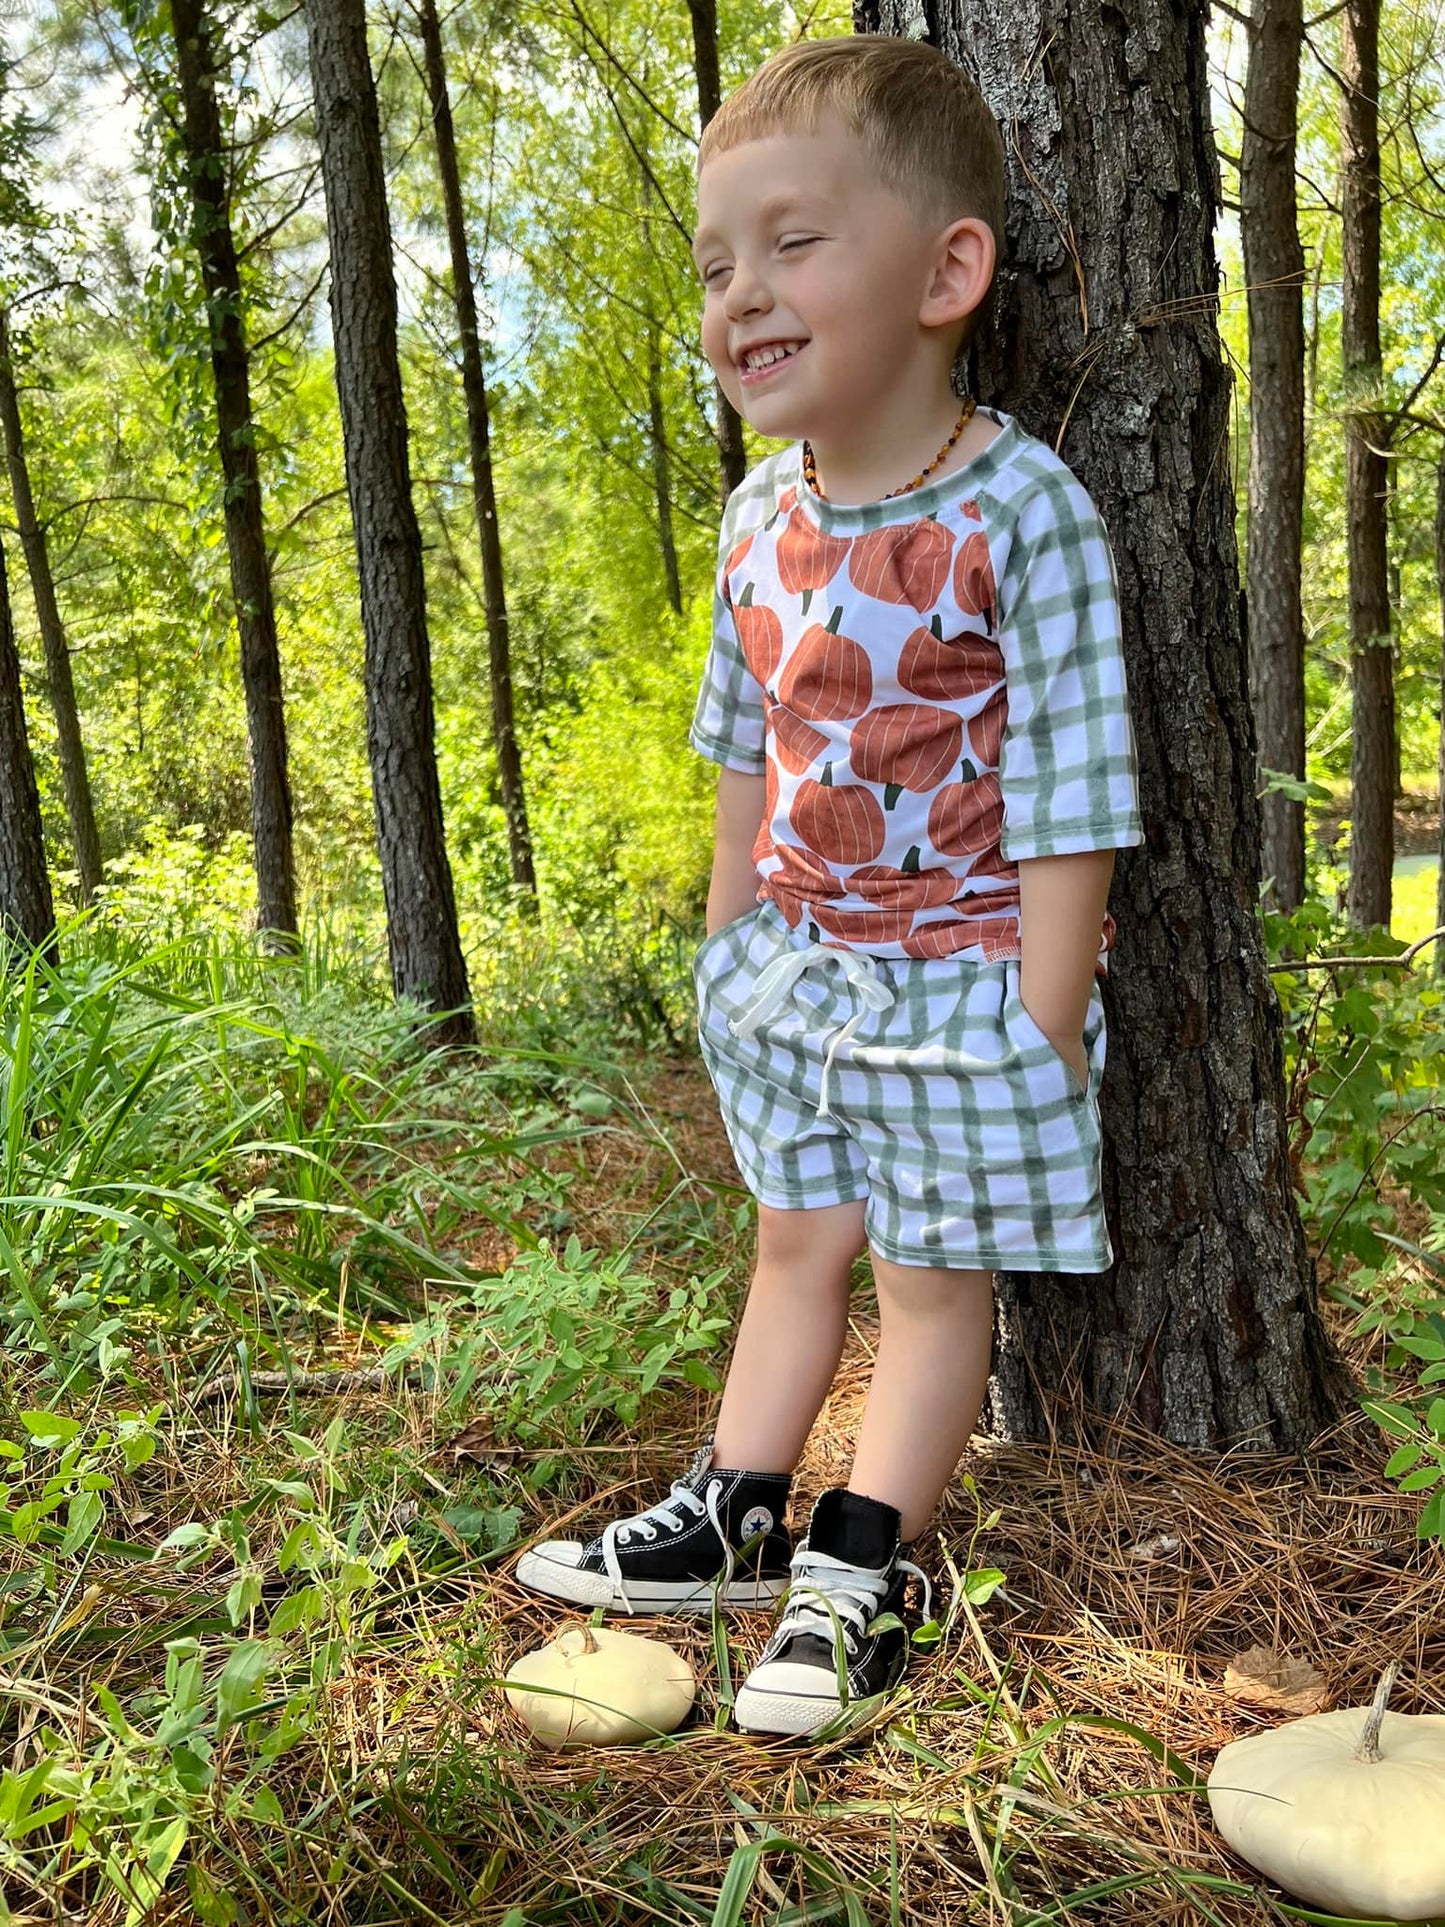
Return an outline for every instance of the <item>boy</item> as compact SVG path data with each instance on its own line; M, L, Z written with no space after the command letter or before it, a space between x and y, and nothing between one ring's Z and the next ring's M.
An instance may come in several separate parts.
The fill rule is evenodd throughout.
M761 435L787 440L728 499L721 534L713 642L692 728L693 746L721 766L707 936L695 959L701 1042L739 1168L758 1203L758 1259L713 1435L666 1499L590 1541L541 1543L518 1564L522 1582L583 1605L652 1612L785 1602L781 1619L735 1701L739 1725L755 1732L807 1734L897 1681L908 1656L901 1615L910 1543L925 1526L975 1427L989 1372L994 1268L1096 1273L1112 1261L1100 1190L1097 1090L1106 1055L1100 977L1115 929L1105 907L1116 849L1142 841L1112 556L1092 502L1063 463L1008 416L957 401L950 374L989 293L1005 226L1001 139L962 71L924 44L869 37L798 43L767 62L713 118L700 145L696 263L704 286L703 347L725 393ZM783 1523L792 1474L843 1352L851 1264L866 1240L877 1286L881 1336L848 1486L823 1492L795 1554Z

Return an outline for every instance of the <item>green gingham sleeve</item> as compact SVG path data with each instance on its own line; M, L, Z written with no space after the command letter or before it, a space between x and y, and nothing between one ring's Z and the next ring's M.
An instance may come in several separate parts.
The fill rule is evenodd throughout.
M763 774L766 768L763 692L744 660L727 583L726 562L735 539L735 518L730 512L740 492L735 490L724 513L714 585L712 636L690 731L690 743L704 757L729 769L752 775Z
M1116 573L1106 531L1088 494L1062 466L1029 495L1018 516L999 593L999 641L1005 657L1008 710L999 769L1005 816L1001 847L1009 861L1139 844L1144 839L1138 799L1136 744L1129 710Z

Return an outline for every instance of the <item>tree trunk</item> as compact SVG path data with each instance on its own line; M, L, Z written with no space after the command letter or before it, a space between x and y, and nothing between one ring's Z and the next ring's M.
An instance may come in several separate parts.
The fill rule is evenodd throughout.
M721 103L718 51L716 0L688 0L692 29L700 130L705 129ZM720 386L716 385L716 437L719 451L720 479L719 504L724 507L731 491L744 481L747 465L741 418L731 405Z
M1341 40L1343 293L1341 347L1346 399L1346 492L1352 684L1352 831L1347 916L1354 927L1389 926L1392 905L1394 758L1394 694L1388 580L1386 423L1376 407L1383 376L1379 329L1381 196L1378 115L1379 0L1350 0L1343 13Z
M1305 1446L1337 1413L1343 1384L1317 1312L1315 1279L1293 1198L1285 1124L1279 1006L1267 971L1256 908L1261 832L1227 449L1230 389L1214 321L1218 279L1212 241L1217 192L1208 105L1204 7L1153 0L1018 0L1002 11L981 0L937 0L936 41L974 76L1009 137L1010 248L995 332L979 348L981 391L1062 449L1110 526L1118 568L1147 843L1120 853L1111 907L1119 928L1107 986L1111 1062L1104 1086L1105 1190L1117 1263L1100 1278L1000 1273L992 1422L1008 1436L1045 1435L1049 1393L1059 1388L1186 1445ZM864 0L863 27L906 27L917 0Z
M675 614L682 612L682 593L674 527L667 428L662 387L662 361L659 326L653 312L650 285L639 289L646 315L644 319L649 438L658 537L669 603ZM650 252L656 254L649 217L652 194L645 145L640 157L641 228Z
M0 956L6 946L17 942L31 948L52 948L56 921L46 863L39 798L26 727L19 657L16 648L3 549L0 549Z
M0 414L17 523L27 565L46 662L48 692L56 724L57 744L73 848L83 904L90 905L103 880L102 859L65 631L58 608L45 533L35 512L12 356L8 314L0 309Z
M1301 600L1301 543L1304 491L1304 259L1297 226L1295 169L1298 77L1303 30L1302 0L1255 0L1251 20L1240 178L1240 219L1248 300L1250 385L1247 584L1252 698L1259 738L1259 767L1304 779L1305 771L1304 639ZM1305 888L1304 804L1273 791L1263 797L1263 876L1273 879L1272 900L1288 911L1302 904Z
M281 669L249 384L249 359L230 206L229 157L223 138L216 91L222 78L203 0L172 0L171 12L183 113L181 136L185 150L191 208L190 237L199 259L206 298L220 456L224 479L224 516L248 725L252 827L258 891L258 927L287 948L298 931L286 731Z
M461 348L463 385L482 566L489 647L492 730L508 836L512 878L535 910L537 886L520 751L515 724L508 613L489 439L489 415L475 297L440 27L434 0L421 0L418 10L447 228Z
M649 433L659 542L669 602L675 613L682 611L682 592L672 515L670 469L661 381L662 369L658 328L649 311L646 323L647 380L649 415Z
M1437 459L1437 488L1434 533L1436 579L1441 621L1440 694L1440 723L1438 753L1439 824L1438 829L1439 866L1437 881L1437 904L1435 928L1445 928L1445 433L1442 433ZM1445 939L1436 943L1434 960L1436 974L1445 980Z
M475 1040L466 970L459 937L435 754L433 693L420 534L411 493L406 419L397 349L397 309L378 111L368 52L363 0L307 0L306 19L330 244L331 307L348 492L355 534L366 654L367 737L394 991L443 1014L431 1028L438 1043L465 1044Z

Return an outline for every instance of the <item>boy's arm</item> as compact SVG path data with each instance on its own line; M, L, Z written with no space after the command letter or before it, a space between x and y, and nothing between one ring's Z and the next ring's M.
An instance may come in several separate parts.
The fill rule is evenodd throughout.
M1019 860L1020 916L1020 996L1030 1014L1087 1088L1089 1073L1083 1034L1116 854L1112 847L1063 855Z
M757 903L759 879L752 852L764 814L766 783L765 775L753 775L722 767L719 773L714 854L706 917L708 934L746 913Z

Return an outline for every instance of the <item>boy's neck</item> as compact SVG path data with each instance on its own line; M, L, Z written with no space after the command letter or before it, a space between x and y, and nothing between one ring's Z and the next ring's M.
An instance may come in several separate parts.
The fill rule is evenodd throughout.
M837 506L856 506L875 502L908 484L935 458L957 423L962 405L950 388L911 408L897 408L876 428L862 422L848 425L842 432L810 437L819 488L826 499ZM943 461L926 477L926 487L973 461L1001 432L994 421L975 412Z

